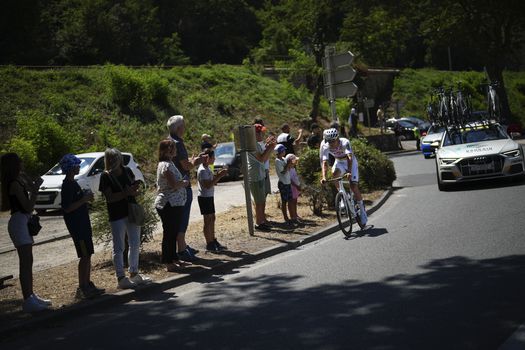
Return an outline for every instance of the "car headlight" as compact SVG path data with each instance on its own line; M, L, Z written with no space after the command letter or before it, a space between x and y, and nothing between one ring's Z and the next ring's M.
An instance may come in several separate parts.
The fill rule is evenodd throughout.
M453 163L458 159L456 158L441 158L440 161L442 165L449 165Z
M502 153L506 156L511 157L516 157L520 156L520 151L521 150L518 149L514 150Z

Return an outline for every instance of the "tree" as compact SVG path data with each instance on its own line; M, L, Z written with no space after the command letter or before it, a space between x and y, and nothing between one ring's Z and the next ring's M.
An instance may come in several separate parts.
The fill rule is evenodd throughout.
M344 5L344 0L282 0L278 1L266 1L262 9L256 12L263 31L263 37L258 48L252 51L252 55L259 63L268 62L273 64L277 61L286 61L293 62L293 58L299 58L302 63L306 62L304 55L312 56L315 66L310 66L306 68L304 64L298 64L306 75L309 87L314 93L310 115L311 120L315 120L319 112L320 97L323 93L323 80L321 72L318 68L322 67L322 59L325 53L326 46L330 43L335 43L339 35L339 31L346 9Z
M427 12L429 15L422 24L421 28L426 37L430 48L443 47L458 45L463 48L481 64L485 67L490 81L496 81L500 83L497 90L502 106L502 116L505 120L510 117L511 113L502 73L508 61L512 59L513 55L523 44L525 37L525 18L522 14L523 6L520 0L506 0L502 1L490 0L428 0Z

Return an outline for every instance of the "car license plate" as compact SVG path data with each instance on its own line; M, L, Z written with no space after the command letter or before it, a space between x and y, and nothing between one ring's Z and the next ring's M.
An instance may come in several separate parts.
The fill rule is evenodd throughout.
M470 171L473 172L485 172L493 169L494 168L492 163L490 164L474 164L470 165Z
M51 197L50 195L37 195L37 201L48 201L52 198Z

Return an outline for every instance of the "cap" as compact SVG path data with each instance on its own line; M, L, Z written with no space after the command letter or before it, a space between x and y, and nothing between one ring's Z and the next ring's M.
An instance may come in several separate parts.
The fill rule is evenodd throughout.
M80 165L81 164L81 160L79 158L72 154L67 154L62 157L62 158L59 163L60 166L63 173L67 173L68 172L76 166Z
M260 124L254 124L256 132L263 132L267 130L265 126Z
M275 152L278 153L285 152L286 150L285 146L281 144L277 144L274 149Z

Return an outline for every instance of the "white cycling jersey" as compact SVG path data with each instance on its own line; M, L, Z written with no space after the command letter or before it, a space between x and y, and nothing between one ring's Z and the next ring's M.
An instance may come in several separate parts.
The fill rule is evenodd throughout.
M330 148L329 143L323 140L320 146L320 152L321 162L329 160L329 155L334 156L335 160L334 164L332 168L332 174L338 169L341 171L341 175L349 172L348 163L348 155L352 155L353 160L352 165L351 174L351 182L358 182L359 178L358 169L358 164L357 159L353 153L350 141L345 138L339 138L338 145L334 148Z

